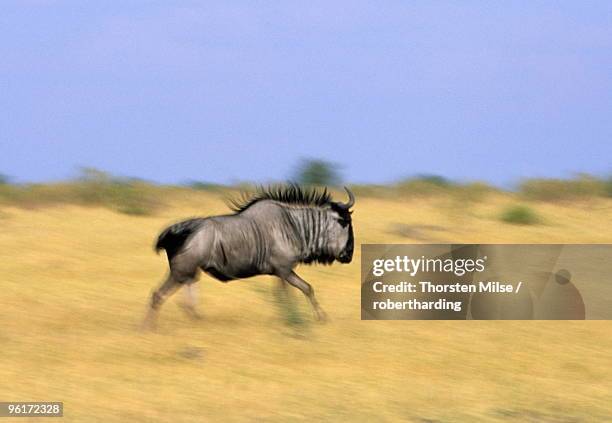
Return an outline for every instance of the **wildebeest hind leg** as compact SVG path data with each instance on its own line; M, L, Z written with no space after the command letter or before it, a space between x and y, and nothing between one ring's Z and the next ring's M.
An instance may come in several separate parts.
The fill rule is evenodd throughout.
M175 278L171 272L164 283L156 290L152 293L149 307L146 316L142 325L143 329L155 329L157 322L157 317L161 306L165 301L169 297L180 288L181 284Z
M185 312L186 312L188 316L195 320L199 320L202 318L201 314L197 311L198 297L198 289L196 285L197 281L193 279L185 283L183 288L184 296L184 300L178 303Z
M297 288L300 289L309 300L314 310L317 320L322 321L327 320L327 315L320 306L314 294L314 290L312 286L301 278L293 271L288 276L284 278L285 281Z

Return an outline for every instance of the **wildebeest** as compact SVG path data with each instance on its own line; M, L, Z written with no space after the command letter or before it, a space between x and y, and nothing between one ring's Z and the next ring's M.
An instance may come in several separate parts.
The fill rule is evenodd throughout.
M155 324L157 312L164 301L182 286L186 287L188 301L185 305L188 312L197 318L192 285L196 280L200 269L222 282L260 275L274 275L280 278L283 288L287 283L299 289L308 297L318 320L324 320L325 314L316 300L312 286L297 275L293 269L300 263L315 263L330 264L336 260L342 263L350 263L353 255L354 239L350 209L355 203L354 195L346 188L349 198L348 203L334 202L327 190L306 189L294 184L258 189L254 195L241 201L233 201L231 205L234 214L189 219L175 224L165 229L159 236L155 247L156 251L166 250L170 269L167 279L151 296L150 306L144 325L149 328Z

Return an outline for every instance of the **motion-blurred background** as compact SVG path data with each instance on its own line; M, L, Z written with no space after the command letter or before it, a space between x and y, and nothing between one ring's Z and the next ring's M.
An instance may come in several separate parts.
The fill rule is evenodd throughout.
M0 13L0 401L64 401L66 421L302 421L307 420L445 422L612 422L610 353L612 345L609 322L381 322L360 320L360 243L610 243L612 211L612 6L607 2L390 2L259 3L8 1ZM261 184L287 181L330 186L338 200L345 198L340 186L350 185L357 197L354 220L357 249L351 265L303 266L298 272L314 286L331 322L316 325L305 300L296 291L289 300L279 296L272 278L262 277L226 284L202 277L200 306L205 319L193 323L171 300L162 311L158 333L138 332L150 291L163 279L167 261L152 252L153 239L166 224L188 216L227 213L226 199Z

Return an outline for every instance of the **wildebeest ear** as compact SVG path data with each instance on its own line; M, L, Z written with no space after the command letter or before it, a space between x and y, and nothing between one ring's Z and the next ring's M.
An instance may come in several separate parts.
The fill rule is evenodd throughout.
M352 192L345 186L344 188L346 191L349 197L349 201L346 203L342 203L338 202L337 205L341 208L347 210L354 206L355 202L355 198Z

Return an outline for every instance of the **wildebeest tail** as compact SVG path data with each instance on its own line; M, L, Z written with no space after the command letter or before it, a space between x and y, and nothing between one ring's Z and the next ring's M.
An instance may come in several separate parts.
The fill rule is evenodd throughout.
M178 253L186 241L199 227L204 219L197 218L184 221L174 224L162 231L157 240L155 247L155 251L159 252L162 249L166 250L169 260Z

